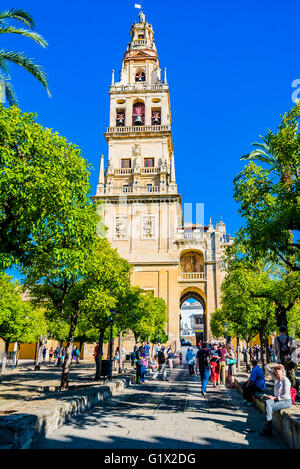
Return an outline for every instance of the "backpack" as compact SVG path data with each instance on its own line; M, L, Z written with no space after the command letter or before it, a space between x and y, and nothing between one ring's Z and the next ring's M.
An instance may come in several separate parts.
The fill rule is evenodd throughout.
M158 363L160 364L164 364L165 362L165 357L164 352L160 351L158 353Z
M292 403L293 404L295 404L295 400L297 396L297 394L298 394L296 389L292 387L290 388L290 392Z

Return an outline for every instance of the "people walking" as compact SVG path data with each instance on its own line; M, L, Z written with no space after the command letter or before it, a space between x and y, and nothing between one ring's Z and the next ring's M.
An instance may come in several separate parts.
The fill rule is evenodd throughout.
M141 383L142 369L142 353L144 353L144 351L142 347L136 347L135 356L136 354L136 383L139 384Z
M179 354L180 365L182 365L183 361L183 356L181 351Z
M226 348L226 356L225 354L226 359L226 363L227 375L229 383L229 387L232 388L234 387L234 376L236 372L236 360L233 348L229 343Z
M277 412L284 408L288 408L292 406L292 401L290 392L291 384L289 380L285 374L285 367L281 364L273 364L265 367L265 371L271 375L274 379L274 396L268 395L266 401L266 422L260 434L263 436L272 436L272 420L273 412Z
M164 382L165 381L168 381L166 369L166 368L165 347L163 346L160 348L162 349L157 352L158 369L154 374L152 379L155 380L157 379L159 373L162 373Z
M117 371L119 367L119 362L120 358L119 353L119 348L117 347L115 351L114 360L114 367L115 371Z
M219 361L219 375L218 382L220 385L220 379L222 375L222 383L225 387L226 381L226 348L224 343L221 343L221 345L219 349L221 356L220 360Z
M170 347L167 353L168 361L169 366L170 370L173 370L173 362L174 354L172 348Z
M216 341L214 342L213 343L212 348L209 355L210 361L211 375L211 379L214 384L214 387L216 387L219 381L219 361L221 358L221 353L219 349L218 348L218 342Z
M160 343L158 342L155 348L155 358L157 358L158 354L159 350L160 352L162 348Z
M44 346L42 352L43 358L43 362L47 361L46 360L47 349L46 346Z
M195 374L195 372L194 368L196 360L196 356L194 350L193 351L192 347L188 347L188 349L186 355L186 361L188 365L190 377Z
M206 394L206 389L210 374L209 352L207 349L207 344L204 342L202 342L201 349L198 350L197 355L197 368L199 369L199 373L201 378L202 387L201 392L203 396Z
M263 370L259 367L256 360L252 360L252 370L249 378L243 385L243 396L244 400L243 403L247 403L248 406L251 406L253 403L253 394L256 392L264 392L265 388L265 378Z
M80 352L80 351L79 347L76 347L76 364L79 364Z
M53 346L51 346L51 348L49 350L49 362L52 363L52 360L54 352Z

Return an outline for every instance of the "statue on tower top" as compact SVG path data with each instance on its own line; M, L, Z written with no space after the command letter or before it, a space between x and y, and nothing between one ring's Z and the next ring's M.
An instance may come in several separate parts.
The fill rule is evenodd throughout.
M145 23L145 15L142 11L142 9L139 14L140 23Z

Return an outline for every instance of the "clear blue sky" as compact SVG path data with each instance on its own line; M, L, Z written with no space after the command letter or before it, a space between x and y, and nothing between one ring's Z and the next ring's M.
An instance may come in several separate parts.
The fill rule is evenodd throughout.
M232 178L244 167L239 157L251 150L250 142L259 141L259 134L264 135L268 127L275 129L279 121L279 115L291 108L292 81L300 78L299 55L299 2L291 0L211 1L143 0L146 18L154 27L156 44L162 68L167 67L170 90L176 173L178 186L184 203L205 202L205 224L211 215L214 225L221 213L231 235L242 225L233 196ZM129 39L130 26L138 17L139 10L134 8L135 0L98 1L94 0L52 0L48 3L37 0L5 0L0 9L23 8L32 14L36 23L36 30L48 40L49 48L43 49L28 39L14 36L1 36L1 46L24 51L45 67L53 97L49 99L42 86L26 72L15 66L11 66L11 74L22 110L36 112L40 123L57 131L81 148L84 156L94 167L91 178L92 194L95 193L100 153L107 155L107 146L103 133L108 124L109 108L108 90L111 79L111 69L121 69L121 61Z

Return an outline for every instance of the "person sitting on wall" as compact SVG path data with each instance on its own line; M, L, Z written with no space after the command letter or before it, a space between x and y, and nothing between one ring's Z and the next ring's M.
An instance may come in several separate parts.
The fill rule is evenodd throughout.
M249 378L243 385L243 396L244 400L243 403L247 403L248 407L253 405L253 394L256 392L264 392L265 388L265 378L264 373L260 366L258 366L257 361L253 359L252 364L253 367Z

